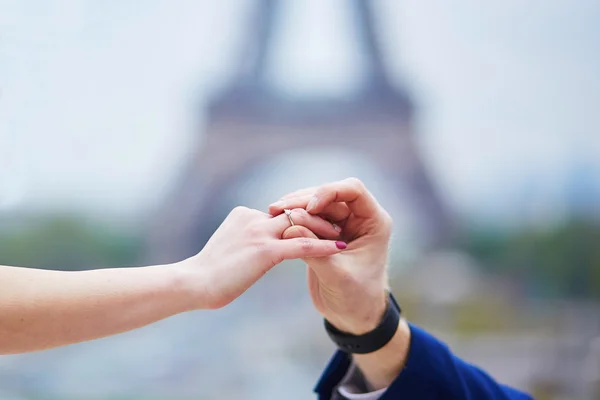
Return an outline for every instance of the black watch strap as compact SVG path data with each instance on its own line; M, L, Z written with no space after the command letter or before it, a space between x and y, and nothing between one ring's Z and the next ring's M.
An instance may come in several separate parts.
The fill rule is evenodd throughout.
M374 330L361 335L353 335L339 330L328 321L324 320L326 331L333 342L343 351L348 353L365 354L378 350L387 344L392 338L397 330L400 319L401 309L392 294L390 293L387 307L380 323Z

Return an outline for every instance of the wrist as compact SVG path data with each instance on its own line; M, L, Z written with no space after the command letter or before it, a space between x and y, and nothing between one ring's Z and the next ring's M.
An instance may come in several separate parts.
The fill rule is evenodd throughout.
M168 265L171 272L170 282L185 311L191 311L210 308L208 298L206 287L206 280L199 276L201 269L196 265L197 261L196 262L194 257Z
M409 324L401 317L396 333L393 338L382 348L374 352L367 354L353 354L353 359L356 364L373 390L377 390L389 387L400 374L406 363L410 347L411 334Z
M380 295L375 296L369 301L364 303L370 305L362 313L345 316L333 315L329 318L326 314L324 317L334 326L339 330L346 333L358 336L373 331L380 323L386 311L388 303L388 295L386 291L381 291Z

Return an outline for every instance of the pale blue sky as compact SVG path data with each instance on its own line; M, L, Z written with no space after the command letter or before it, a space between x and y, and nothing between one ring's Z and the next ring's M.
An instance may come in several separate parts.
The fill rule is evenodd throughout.
M28 206L64 206L124 214L149 208L197 142L203 138L193 130L203 121L198 101L226 81L237 54L250 0L194 1L120 1L64 0L56 2L0 0L0 207L5 212ZM419 105L419 144L450 204L462 213L504 215L524 206L553 213L560 209L562 186L572 166L583 159L600 172L600 76L600 2L556 0L483 2L474 0L377 0L390 67L397 83L404 83L413 91ZM287 18L282 21L282 39L272 65L274 83L289 92L324 91L332 93L351 89L361 71L351 47L335 42L345 32L345 13L337 8L344 0L306 0L289 4ZM312 32L295 34L310 19Z

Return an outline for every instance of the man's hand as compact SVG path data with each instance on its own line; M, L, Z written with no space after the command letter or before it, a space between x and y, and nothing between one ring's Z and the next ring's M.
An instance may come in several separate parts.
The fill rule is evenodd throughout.
M372 330L378 325L385 310L387 297L387 276L386 269L388 249L392 226L391 218L359 180L353 177L345 180L299 191L287 195L269 207L269 212L273 215L280 215L284 209L305 208L308 213L320 216L334 223L337 229L341 229L341 239L348 243L348 247L343 253L321 258L304 258L308 265L308 278L311 297L318 311L329 321L340 330L354 334L362 334ZM284 238L315 237L309 230L299 224L284 231Z
M386 270L389 244L392 226L391 218L358 179L352 178L346 180L298 191L288 195L270 206L269 210L272 215L278 215L286 208L305 208L311 214L320 216L334 223L334 227L341 231L341 239L349 244L344 253L318 258L307 258L309 287L312 299L319 312L337 328L348 333L359 335L373 330L380 322L386 308L388 282ZM368 354L355 354L353 358L372 388L376 390L387 387L397 378L406 360L410 343L410 329L405 320L401 319L397 332L383 348ZM288 238L306 237L315 239L315 234L299 224L283 232L283 237Z

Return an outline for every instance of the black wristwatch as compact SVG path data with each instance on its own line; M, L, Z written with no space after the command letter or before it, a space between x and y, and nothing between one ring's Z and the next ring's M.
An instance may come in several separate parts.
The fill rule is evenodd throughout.
M354 335L339 330L328 321L324 320L326 331L333 342L344 352L358 354L366 354L378 350L384 346L390 341L397 331L400 319L401 310L393 295L389 292L389 299L386 310L378 326L373 330L361 335Z

